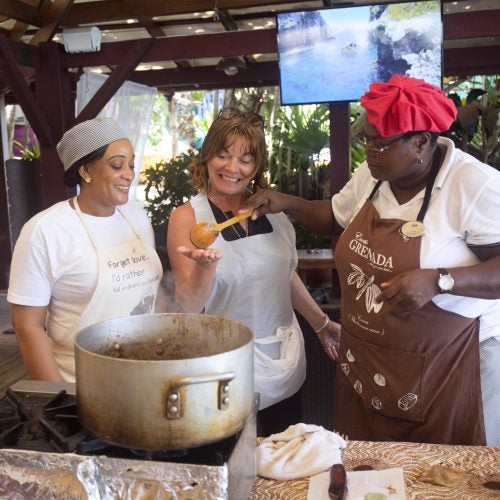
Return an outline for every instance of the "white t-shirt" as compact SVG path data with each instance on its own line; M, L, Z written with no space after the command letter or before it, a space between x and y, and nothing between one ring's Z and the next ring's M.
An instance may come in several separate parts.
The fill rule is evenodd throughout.
M83 311L92 296L97 283L97 255L91 241L76 212L66 199L37 214L25 224L15 245L10 271L10 278L7 301L14 304L33 306L48 306L48 324L57 329L68 330ZM136 238L131 227L117 209L111 217L97 217L82 213L97 243L103 246L111 246ZM154 236L150 222L142 207L131 203L120 207L145 241L154 247Z
M456 267L475 265L480 261L468 246L500 245L500 172L456 148L451 140L440 137L439 143L445 146L447 151L442 165L435 182L428 209L424 218L425 230L422 240L420 255L421 268ZM480 317L480 341L493 336L500 337L500 300L481 299L448 294L442 294L432 298L436 305L467 317ZM332 197L333 212L338 223L344 228L348 225L366 201L377 181L371 175L365 162L355 172L352 178L340 192ZM395 218L408 221L415 220L422 205L425 189L408 202L400 205L391 190L388 182L384 182L371 200L382 218Z

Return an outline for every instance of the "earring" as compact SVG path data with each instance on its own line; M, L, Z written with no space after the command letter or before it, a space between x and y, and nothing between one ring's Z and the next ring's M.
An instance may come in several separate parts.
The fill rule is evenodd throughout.
M417 165L418 167L422 167L424 162L423 162L422 158L419 157L417 160Z
M84 179L86 183L90 184L92 180L90 176L86 176L85 178L84 176Z

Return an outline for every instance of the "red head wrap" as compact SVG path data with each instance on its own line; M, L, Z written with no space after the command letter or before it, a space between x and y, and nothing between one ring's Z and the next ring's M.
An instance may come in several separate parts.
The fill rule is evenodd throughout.
M447 98L444 92L437 87L427 83L423 80L394 74L387 83L374 83L370 85L369 90L360 99L361 105L366 109L368 121L376 128L381 137L387 137L413 131L421 131L442 132L448 130L455 119L457 111L455 105L451 99Z

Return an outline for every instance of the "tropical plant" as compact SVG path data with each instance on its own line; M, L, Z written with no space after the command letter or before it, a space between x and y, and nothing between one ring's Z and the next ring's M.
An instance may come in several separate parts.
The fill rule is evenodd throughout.
M13 140L13 144L17 147L19 153L22 159L32 161L40 158L41 152L40 146L38 142L32 142L34 143L29 142L24 144L16 140Z
M272 130L269 159L269 176L270 184L280 191L310 199L323 199L329 197L329 176L328 169L325 163L320 161L320 152L329 146L329 114L328 107L323 105L311 105L309 106L283 107L278 108L274 126ZM330 237L313 234L304 227L292 220L296 230L298 248L318 248L331 246Z
M145 180L145 209L149 216L154 229L164 237L166 233L169 218L172 211L175 207L188 201L191 196L195 194L195 190L189 185L189 173L187 168L190 163L198 153L194 152L190 154L182 154L169 160L159 161L153 165L147 166L144 172Z
M351 173L365 161L366 155L362 138L366 117L366 113L359 103L352 103L350 107L350 124L351 122L350 131L351 142L350 149L350 167Z

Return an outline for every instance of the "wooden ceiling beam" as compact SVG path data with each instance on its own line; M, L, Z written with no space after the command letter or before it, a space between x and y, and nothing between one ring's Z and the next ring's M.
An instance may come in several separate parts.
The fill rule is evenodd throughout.
M160 25L154 21L151 17L138 17L139 22L147 31L152 38L160 38L166 36Z
M182 60L175 61L175 63L178 68L188 68L192 67L192 66L189 61L183 60Z
M4 37L5 42L10 48L12 52L17 65L22 66L29 68L35 68L38 64L38 51L36 47L20 42L8 39L9 38Z
M222 33L205 35L195 35L187 37L166 37L158 40L145 56L144 63L159 61L178 60L187 60L199 58L206 58L250 55L255 54L268 54L277 52L276 29L255 31L234 31ZM131 46L132 42L103 43L100 52L96 53L74 54L67 54L64 63L66 67L102 66L108 64L118 64L127 53ZM476 26L480 24L476 16L476 25L469 25L466 16L451 14L444 17L444 40L454 39L456 33L467 32L471 38L482 37L482 32ZM480 17L482 25L487 26L489 36L500 36L500 24L490 20L500 18L500 9L493 11L482 11Z
M67 13L68 13L74 2L74 0L54 0L52 4L45 10L43 17L43 24L31 39L29 44L36 45L51 40L54 35L59 29L59 27Z
M214 19L219 21L222 24L226 31L234 31L239 30L233 18L228 10L222 10L217 8L214 13Z
M486 47L462 48L446 49L444 52L444 65L443 74L446 76L460 76L483 75L491 75L500 74L500 48L497 46L484 46Z
M500 36L500 9L495 10L476 11L465 13L456 13L443 16L444 34L444 40L450 40L487 37L494 36Z
M11 29L8 38L12 40L20 41L25 34L30 25L19 21L15 21L14 25ZM38 3L38 0L26 0L26 4L37 7Z
M113 96L116 92L131 75L136 67L143 60L143 56L154 42L154 39L144 39L135 42L127 55L115 69L80 113L73 124L74 125L83 121L94 118L100 112Z
M41 111L30 89L25 76L19 67L15 56L7 39L0 37L0 69L2 72L4 80L9 86L13 95L21 106L25 115L32 127L41 143L48 145L52 144L52 133L48 123L44 115Z
M131 75L131 80L135 82L150 86L154 86L163 89L173 88L177 89L184 86L189 86L193 88L206 88L210 85L216 86L221 85L223 86L218 88L235 88L243 86L260 86L275 85L279 83L279 77L278 66L276 62L249 63L246 69L242 69L235 75L231 76L227 76L224 72L218 71L213 67L196 67L179 70L175 69L165 70L137 71Z
M66 22L68 26L116 21L130 18L149 17L189 14L214 10L214 0L174 0L167 2L163 0L143 0L139 2L124 2L120 0L107 0L82 3L75 4L66 18ZM222 10L298 3L302 6L308 2L298 0L218 0L215 5ZM310 1L312 6L316 5L316 1Z
M5 16L29 25L42 26L43 22L41 10L36 6L32 6L17 0L0 0L0 16Z
M500 36L500 23L497 21L500 17L500 9L494 10L476 11L465 13L459 13L447 14L443 16L443 35L445 40L452 40L474 38L481 38L487 36ZM164 36L170 26L195 25L211 22L211 18L203 17L196 17L198 18L154 21L155 28L163 31L156 31L155 37ZM233 13L231 16L233 22L257 20L263 16L260 14L255 14L247 13L241 14ZM112 25L112 29L124 30L137 28L138 24L117 23ZM101 24L96 20L93 24L103 31L111 28L111 25ZM146 16L136 17L139 21L148 19ZM274 16L274 12L269 14ZM153 36L152 31L149 35Z
M5 33L2 29L2 34L6 35L10 40L20 41L22 38L26 33L28 29L29 25L26 24L18 21L16 21L13 27L9 30L5 30Z
M144 56L143 63L149 63L159 61L189 60L199 58L222 57L259 54L276 53L277 49L276 31L272 30L246 31L236 31L205 35L195 35L187 37L168 37L160 39L156 39L154 44ZM64 67L69 68L88 67L119 64L121 60L126 57L134 42L126 41L125 42L103 43L99 52L76 54L66 54L63 60Z
M279 68L277 60L269 62L255 63L248 64L247 69L239 71L237 75L228 76L212 67L200 67L179 70L175 69L167 70L135 71L131 76L129 80L146 85L156 87L161 91L175 92L179 91L203 89L207 90L219 88L239 88L247 86L279 86ZM496 46L490 46L471 49L448 49L444 50L443 72L444 76L469 76L479 74L500 74L500 52Z

